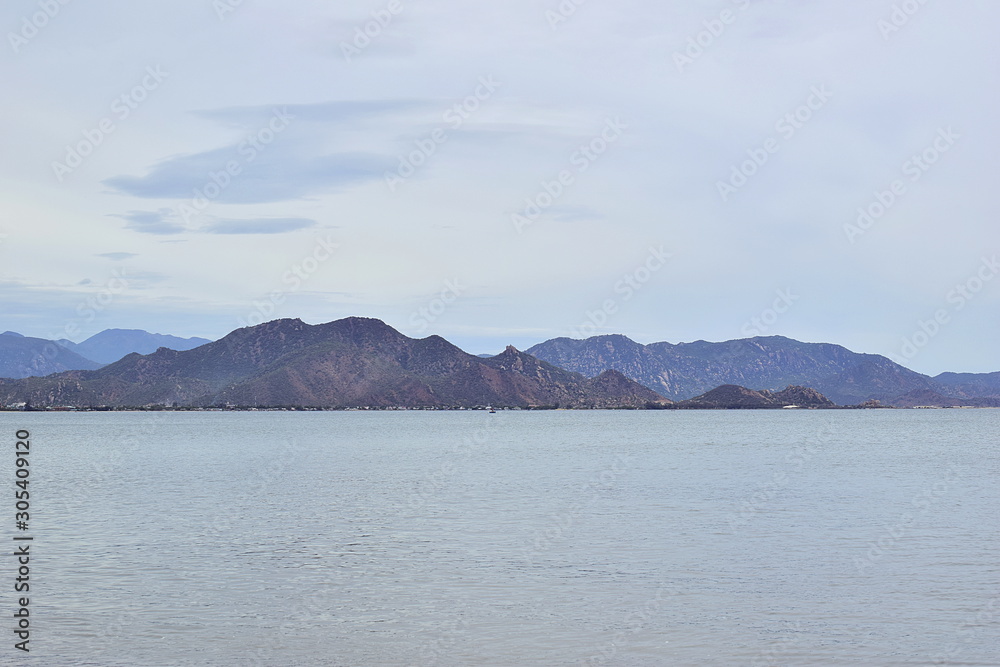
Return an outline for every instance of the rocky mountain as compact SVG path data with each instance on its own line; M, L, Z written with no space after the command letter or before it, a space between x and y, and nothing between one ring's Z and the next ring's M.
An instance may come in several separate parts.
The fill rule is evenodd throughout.
M723 385L700 396L675 404L677 409L770 409L790 407L809 408L827 408L834 407L834 403L818 392L806 387L790 386L779 392L764 390L755 391L736 385Z
M43 376L69 370L93 370L101 365L65 349L47 340L23 336L13 332L0 333L0 378L23 378L35 376Z
M182 338L170 335L154 334L142 330L108 329L97 334L78 344L67 340L55 341L60 345L88 359L104 364L108 364L119 360L131 353L150 354L163 347L179 351L189 350L211 342L210 340L202 338Z
M784 407L791 406L795 406L804 408L835 407L835 403L814 389L808 387L794 386L790 386L779 392L768 392L764 389L761 393L767 395Z
M934 382L940 390L954 397L968 399L976 399L987 398L1000 399L1000 372L984 374L960 373L944 373L934 377Z
M491 405L499 407L638 407L665 402L659 395L613 370L591 378L550 365L511 347L495 357L484 359L466 353L437 335L418 340L406 337L377 319L351 318L314 326L288 319L240 329L217 341L184 352L163 348L149 355L132 354L96 371L73 371L42 378L0 381L0 404L28 402L35 406L61 405L135 407L151 405L276 407L281 406L330 407L469 407Z
M620 334L579 340L557 338L529 348L528 353L555 365L592 377L611 368L675 401L698 396L720 385L758 386L774 392L791 384L811 387L840 405L856 405L874 399L890 405L898 397L914 391L939 391L947 396L950 392L934 379L907 369L880 355L858 354L838 345L806 343L779 336L761 337L717 343L703 341L675 344L665 342L642 345ZM974 378L948 378L948 380L968 389L978 387Z

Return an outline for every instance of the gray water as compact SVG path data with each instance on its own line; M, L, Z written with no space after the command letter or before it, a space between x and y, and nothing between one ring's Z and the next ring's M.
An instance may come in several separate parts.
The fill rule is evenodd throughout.
M614 412L172 413L0 414L11 453L16 428L32 431L32 665L1000 665L1000 410L925 411ZM9 629L0 662L21 663ZM2 583L4 618L13 612L11 584ZM12 455L0 475L13 486ZM14 566L6 558L0 576L14 578ZM14 535L12 498L6 539Z

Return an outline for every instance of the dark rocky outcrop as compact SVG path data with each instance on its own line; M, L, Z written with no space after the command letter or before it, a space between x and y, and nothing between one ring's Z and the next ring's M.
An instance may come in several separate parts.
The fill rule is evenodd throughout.
M773 392L766 390L753 390L737 385L723 385L700 396L677 403L675 407L679 409L779 409L788 407L809 408L827 408L834 407L834 403L818 392L810 388L798 386L790 386L779 392Z

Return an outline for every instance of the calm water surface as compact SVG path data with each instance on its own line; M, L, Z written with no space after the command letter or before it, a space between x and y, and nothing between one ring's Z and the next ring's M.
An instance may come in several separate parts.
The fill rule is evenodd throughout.
M32 665L1000 665L1000 410L927 411L741 412L535 412L0 414L11 452L16 428L32 431ZM0 663L10 664L17 656L8 637ZM5 616L13 611L9 585L3 584ZM0 473L13 484L13 460Z

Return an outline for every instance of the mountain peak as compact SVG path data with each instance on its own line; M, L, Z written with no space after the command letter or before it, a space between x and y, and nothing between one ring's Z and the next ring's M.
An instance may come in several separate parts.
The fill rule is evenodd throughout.
M258 325L251 326L246 328L250 329L271 330L279 330L284 329L299 330L308 325L298 318L282 318L268 321Z
M594 336L585 340L593 340L605 342L620 342L632 344L639 344L627 336L622 334L604 334L602 335Z
M15 378L40 377L59 372L75 370L95 370L101 365L51 341L9 333L0 335L0 378ZM5 404L0 398L0 404Z

